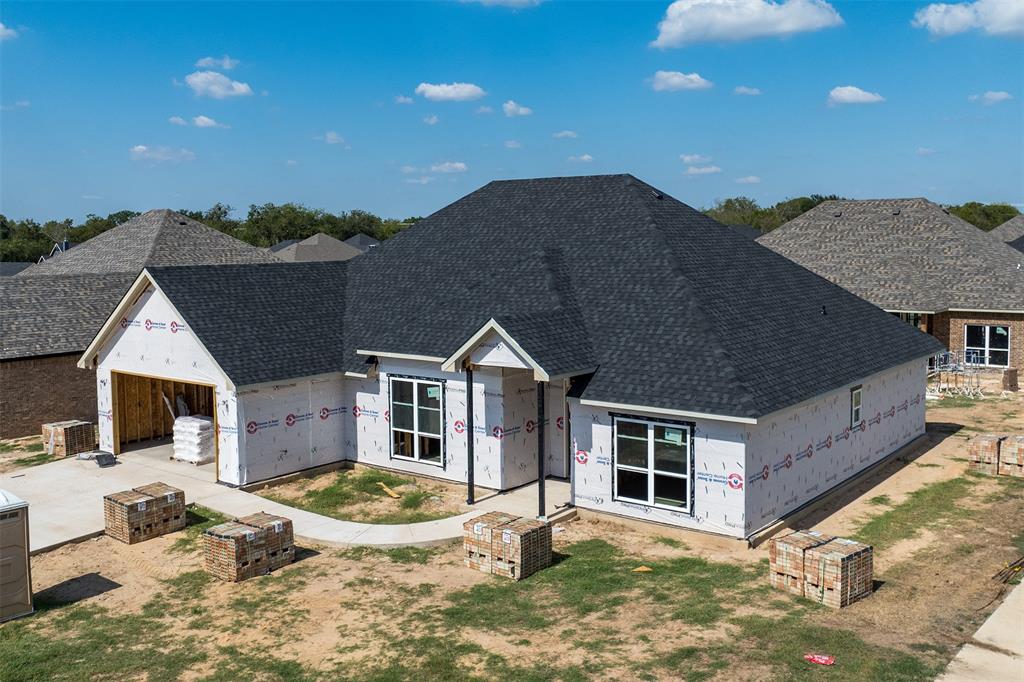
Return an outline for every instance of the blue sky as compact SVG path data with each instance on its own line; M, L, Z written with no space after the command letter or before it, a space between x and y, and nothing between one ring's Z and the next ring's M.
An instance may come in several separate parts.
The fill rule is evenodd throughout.
M59 218L123 209L205 208L220 200L244 211L250 203L294 201L334 211L360 208L390 217L428 214L495 178L630 172L697 208L739 193L767 202L814 192L860 197L925 196L940 202L985 201L1024 203L1024 4L1016 0L981 0L948 7L906 2L830 2L819 0L698 0L616 3L493 1L488 2L328 3L17 3L0 4L0 211L11 217ZM736 94L741 85L761 94Z

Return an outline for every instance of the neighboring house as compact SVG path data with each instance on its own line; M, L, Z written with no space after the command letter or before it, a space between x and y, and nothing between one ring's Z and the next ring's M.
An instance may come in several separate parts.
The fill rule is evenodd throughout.
M47 260L78 246L79 243L69 241L66 239L61 242L54 244L47 256L40 256L37 262L41 263Z
M333 261L345 261L360 255L362 251L348 244L323 233L318 233L302 240L288 240L269 248L274 256L280 260L291 262Z
M34 264L30 262L4 262L0 261L0 277L7 277L15 275Z
M97 420L95 374L78 369L75 362L135 277L144 267L202 263L254 263L275 262L267 253L170 210L155 210L143 214L13 276L0 279L0 395L0 438L15 437L39 432L41 423L70 419Z
M962 353L967 360L995 368L1024 368L1024 255L926 199L841 200L825 202L760 238L759 242L885 310L897 314L936 337L951 350Z
M379 245L379 241L363 233L359 233L344 240L345 243L356 248L365 253L367 251Z
M927 358L942 349L938 341L629 175L491 182L375 248L374 256L344 262L147 268L135 281L78 362L97 370L101 448L114 451L166 428L156 395L189 391L216 407L216 475L223 484L244 485L344 459L466 484L470 500L474 484L503 491L551 476L572 479L572 504L595 510L739 537L750 535L876 463L923 433Z
M1018 250L1024 252L1024 214L1020 214L1005 222L992 230L989 234Z

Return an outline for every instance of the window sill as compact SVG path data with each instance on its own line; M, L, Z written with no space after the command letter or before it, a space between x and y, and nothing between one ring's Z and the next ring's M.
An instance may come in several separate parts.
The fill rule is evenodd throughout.
M443 460L438 462L427 460L419 459L411 457L401 456L392 454L391 459L410 462L417 463L444 468L444 464Z
M661 510L678 512L684 514L692 516L692 513L690 509L686 507L682 507L672 506L654 503L654 504L644 500L639 500L628 498L613 497L611 501L636 505Z

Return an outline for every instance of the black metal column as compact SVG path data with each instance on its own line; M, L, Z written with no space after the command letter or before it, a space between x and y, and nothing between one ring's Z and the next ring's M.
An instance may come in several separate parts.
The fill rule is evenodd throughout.
M537 466L538 468L538 500L539 510L538 517L546 520L545 488L545 384L542 382L537 382L537 403L538 407L537 426L538 446L537 450L538 456Z
M467 504L473 505L475 501L474 490L474 448L475 434L474 419L473 396L473 371L468 363L465 365L466 383L466 395L467 417L466 421L467 439Z

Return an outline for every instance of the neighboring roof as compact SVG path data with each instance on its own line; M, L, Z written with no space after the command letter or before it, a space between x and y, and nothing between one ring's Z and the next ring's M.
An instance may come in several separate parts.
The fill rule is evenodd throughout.
M363 233L359 233L344 240L345 243L358 249L363 252L379 245L379 241Z
M78 352L87 347L134 278L134 273L120 273L100 277L95 275L57 275L50 277L9 277L0 279L0 354L0 359L4 359Z
M924 198L908 199L852 200L827 201L760 238L759 242L884 309L908 312L939 312L950 310L1024 311L1024 255Z
M448 358L493 319L551 375L597 369L577 392L588 400L752 420L942 349L938 341L631 176L617 175L492 182L376 247L374 256L345 262L149 269L150 275L236 385L285 380L332 371L365 372L367 360L357 350Z
M1024 214L1020 214L993 229L989 234L1001 241L1020 251L1024 251Z
M33 265L33 262L0 262L0 277L12 276Z
M287 247L297 243L301 240L298 239L287 239L289 240L284 240L270 247L268 247L268 251L275 253Z
M146 212L79 245L44 261L21 273L19 277L42 275L129 272L136 276L144 267L194 264L199 263L249 263L274 262L273 255L173 211L161 209Z
M750 418L759 417L896 365L941 350L941 343L631 176L619 175L492 182L374 248L374 256L349 262L344 347L350 352L346 368L355 370L361 359L350 354L357 349L448 357L493 317L515 337L513 320L526 319L527 338L516 338L533 358L563 347L569 357L559 360L565 367L598 366L582 394L585 399ZM571 338L585 337L587 344L565 343L567 329Z
M346 281L345 262L318 262L156 268L148 268L146 272L171 301L186 323L233 382L238 386L339 371L344 355L339 342L342 332Z
M343 261L361 255L364 251L323 233L318 233L306 239L281 246L281 243L272 248L277 259L290 262L335 261Z
M728 227L738 234L751 239L756 239L762 235L761 229L748 225L728 225Z
M140 215L69 250L24 270L13 277L0 279L0 357L9 358L77 352L86 348L125 290L144 267L181 264L270 263L280 262L262 249L247 244L172 211L154 210Z

